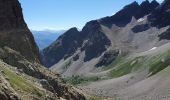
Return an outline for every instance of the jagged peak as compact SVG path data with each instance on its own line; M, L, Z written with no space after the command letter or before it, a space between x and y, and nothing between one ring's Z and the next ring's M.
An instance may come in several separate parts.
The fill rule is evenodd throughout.
M160 5L156 0L152 0L154 1L151 1L150 5L153 7L156 7Z
M150 4L149 0L146 0L144 1L139 5L143 5Z
M148 1L150 0L146 0L144 1L139 5L142 7L146 7L147 6L153 8L155 8L160 5L156 0L154 0L150 2Z
M128 5L138 5L140 4L136 1L135 1L130 4Z
M99 23L97 20L93 20L88 22L87 21L86 25L96 24L100 24Z
M135 1L131 3L123 8L123 9L127 9L133 7L139 7L140 6L138 2L136 1Z
M77 31L79 30L75 27L70 28L67 32L70 31Z
M138 4L138 2L135 1L133 2L128 5L127 5L124 8L115 14L115 15L112 16L119 16L123 14L126 14L127 12L130 12L134 10L138 10L140 8L140 5ZM133 13L133 12L132 13Z
M143 1L140 5L140 6L142 9L146 9L150 8L150 2L147 0Z
M78 29L75 27L73 27L71 28L62 35L63 36L70 36L70 35L79 33Z
M159 4L157 0L152 0L151 3L153 2L154 3L158 3Z
M150 4L149 0L147 0L143 1L140 5L141 6L146 6L150 5Z
M98 20L93 20L88 22L87 22L85 26L83 27L82 31L88 29L89 30L90 29L94 29L92 28L97 29L100 27L100 24Z

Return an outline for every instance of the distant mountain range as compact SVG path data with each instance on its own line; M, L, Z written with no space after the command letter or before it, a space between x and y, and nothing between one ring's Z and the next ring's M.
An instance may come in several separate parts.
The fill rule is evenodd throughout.
M33 34L36 42L40 50L41 50L48 46L53 42L61 35L66 31L64 30L58 30L60 31L54 30L45 30L39 31L31 30L31 31Z

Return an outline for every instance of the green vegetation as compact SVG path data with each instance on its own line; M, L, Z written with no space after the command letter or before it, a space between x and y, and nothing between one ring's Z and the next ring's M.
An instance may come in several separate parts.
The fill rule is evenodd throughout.
M113 62L113 63L108 66L103 68L104 71L109 70L108 76L105 77L105 79L115 78L123 76L133 72L143 71L144 70L148 70L148 75L152 76L153 75L154 75L162 70L166 68L170 65L170 49L169 51L159 54L155 55L151 55L141 56L133 58L129 58L125 56L124 57L120 57L120 56L114 61ZM84 83L97 81L99 80L103 80L103 79L97 76L90 77L80 76L71 76L73 77L65 78L65 80L66 82L73 85L76 85Z
M164 53L153 56L149 55L142 57L138 57L131 59L123 58L125 59L121 58L120 61L118 58L118 61L114 61L110 66L114 67L113 68L109 73L109 77L114 78L123 76L128 74L132 72L148 69L149 71L150 76L154 75L164 69L170 65L170 50L166 52L164 52Z
M115 99L112 97L113 98L101 96L93 95L91 96L90 96L89 100L117 100Z
M124 63L119 64L115 65L116 67L112 70L109 72L109 76L113 78L119 77L130 73L133 71L137 71L139 67L140 67L143 62L144 58L145 57L138 57L136 58L131 60L127 59L126 60ZM136 68L137 66L138 68Z
M131 73L146 70L148 70L148 73L149 77L154 75L164 69L170 66L170 50L163 53L155 55L151 55L141 56L133 58L131 58L124 56L120 56L108 66L104 67L103 66L103 71L109 71L107 76L104 78L106 79L115 78L123 76ZM92 82L100 80L101 80L105 79L103 78L96 76L91 77L79 76L73 76L63 79L68 83L73 85L84 84L82 83Z
M89 82L94 81L92 82L97 81L99 80L99 77L93 76L95 77L91 77L79 76L73 76L71 77L65 78L64 80L68 83L74 85L76 85Z
M4 72L4 74L7 78L12 87L16 90L22 90L22 92L27 93L31 93L35 94L39 96L43 96L45 94L44 91L42 91L36 87L32 85L34 84L32 83L31 83L25 79L21 76L18 75L5 66L0 65L0 70L3 70Z
M167 52L166 52L162 54L155 56L149 61L149 72L152 74L150 76L154 75L160 71L164 69L170 65L170 51L169 51Z

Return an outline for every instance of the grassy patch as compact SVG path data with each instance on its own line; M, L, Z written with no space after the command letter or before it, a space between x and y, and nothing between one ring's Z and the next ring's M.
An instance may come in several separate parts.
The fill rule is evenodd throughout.
M8 80L12 87L16 90L20 90L25 93L30 93L35 94L39 96L43 96L44 94L44 92L37 88L38 87L33 86L33 84L27 81L27 80L20 76L15 73L8 68L4 67L6 66L1 66L0 64L0 70L3 70L4 71L4 75L8 78Z
M154 56L148 55L144 57L138 57L131 59L120 59L120 61L117 61L113 63L115 67L115 68L112 69L109 73L109 77L114 78L120 77L130 73L133 72L141 70L149 69L150 76L154 75L164 69L170 65L170 50L168 51Z
M135 71L139 70L143 62L144 58L145 57L138 57L134 59L125 59L127 60L123 63L116 65L117 67L109 72L109 76L113 78L119 77L130 73L133 71Z
M100 96L94 95L90 97L89 100L116 100L116 99L108 97Z
M100 78L95 76L93 77L77 76L73 76L71 77L65 78L64 80L68 83L73 85L77 85L80 84L94 81L98 81Z
M151 61L149 61L149 72L152 74L150 76L154 75L164 69L170 65L170 51L166 52L162 54L156 56L151 59Z

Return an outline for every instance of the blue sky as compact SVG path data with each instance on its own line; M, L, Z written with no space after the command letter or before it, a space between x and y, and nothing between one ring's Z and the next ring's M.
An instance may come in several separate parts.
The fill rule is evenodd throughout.
M72 27L77 27L81 29L85 24L87 22L91 20L96 19L107 16L110 16L117 12L118 10L122 9L122 7L134 1L134 0L19 0L21 4L23 9L24 17L27 23L29 28L33 30L41 30L48 29L57 30L68 29ZM144 0L135 0L137 1L140 3Z

